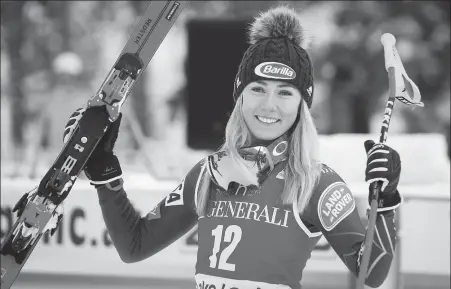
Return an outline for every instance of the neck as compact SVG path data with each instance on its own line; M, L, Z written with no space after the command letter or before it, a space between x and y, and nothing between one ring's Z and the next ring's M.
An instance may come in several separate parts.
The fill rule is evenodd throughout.
M250 139L249 147L262 146L266 147L270 145L271 143L275 141L275 139L269 140L264 140L257 138L253 136L251 136L251 141Z

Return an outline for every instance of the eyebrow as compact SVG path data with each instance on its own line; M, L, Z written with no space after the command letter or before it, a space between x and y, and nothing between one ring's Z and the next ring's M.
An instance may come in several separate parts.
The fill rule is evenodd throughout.
M292 84L287 84L283 83L285 84L281 84L276 87L281 88L286 87L295 88ZM256 82L262 85L267 86L267 83L263 81L259 80L256 81Z

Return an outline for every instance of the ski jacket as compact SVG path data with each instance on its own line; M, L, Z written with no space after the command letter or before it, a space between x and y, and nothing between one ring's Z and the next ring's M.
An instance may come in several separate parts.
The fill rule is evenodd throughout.
M315 188L306 210L300 214L296 204L284 205L279 201L284 185L286 159L278 157L276 150L268 150L273 169L269 172L259 187L254 188L239 186L234 189L225 190L214 181L210 184L210 195L205 216L198 216L196 212L197 198L201 176L209 169L215 169L214 163L219 160L218 153L212 155L196 164L176 188L171 192L145 216L141 216L131 204L123 187L115 191L103 186L98 188L98 194L104 219L111 238L123 262L137 262L145 259L160 251L185 234L198 223L198 246L195 278L198 289L289 289L299 289L303 271L317 242L323 235L351 272L357 275L366 231L357 210L355 200L349 188L341 177L331 168L323 163L320 179ZM366 284L372 287L376 287L382 284L388 273L395 249L396 235L394 219L395 211L391 210L377 213L375 236L372 249ZM274 142L272 148L278 145Z

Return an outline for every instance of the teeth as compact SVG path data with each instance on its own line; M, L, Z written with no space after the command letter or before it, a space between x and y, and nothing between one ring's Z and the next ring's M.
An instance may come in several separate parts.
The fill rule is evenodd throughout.
M270 118L266 117L258 116L256 117L261 121L265 123L270 123L268 124L274 123L278 121L278 119Z

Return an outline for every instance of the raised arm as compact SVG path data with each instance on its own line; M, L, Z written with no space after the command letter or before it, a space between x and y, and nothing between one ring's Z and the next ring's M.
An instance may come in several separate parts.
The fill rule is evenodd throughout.
M366 231L356 207L355 200L349 188L338 174L337 174L329 168L323 171L321 179L314 196L311 201L311 209L309 212L310 222L323 232L323 234L337 254L352 273L356 276L358 275L360 262ZM393 209L379 212L377 216L375 236L372 246L370 262L366 284L371 287L379 287L384 281L389 271L392 260L395 252L396 242L396 233L394 221L395 214Z
M175 190L171 192L150 211L147 215L142 217L135 209L128 198L120 180L115 181L111 184L103 185L97 188L100 204L104 220L109 233L115 247L122 260L127 263L137 262L145 259L160 251L182 236L194 226L197 221L197 217L194 200L197 180L202 166L198 163L188 174L185 178Z
M90 182L97 190L104 220L114 245L123 261L128 263L141 261L158 252L173 242L192 228L197 221L194 202L196 186L202 166L200 162L192 169L178 187L170 193L150 212L142 218L132 205L123 187L122 170L118 159L113 151L115 143L118 137L122 114L120 114L118 119L110 125L88 160L85 166L84 171ZM87 109L78 109L70 117L66 125L63 138L65 142L72 133L78 128L78 123Z

